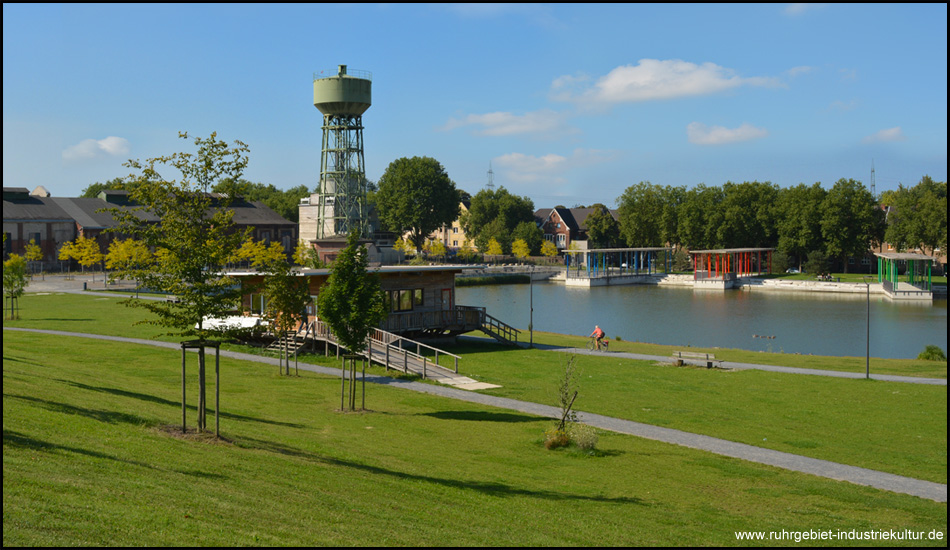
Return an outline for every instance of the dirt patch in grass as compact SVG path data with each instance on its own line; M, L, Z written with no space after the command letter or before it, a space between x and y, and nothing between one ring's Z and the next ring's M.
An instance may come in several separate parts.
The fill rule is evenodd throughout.
M181 425L167 425L167 424L153 428L164 435L183 440L201 442L209 444L232 445L233 441L223 436L217 436L212 432L206 431L198 432L196 428L189 427L183 433Z

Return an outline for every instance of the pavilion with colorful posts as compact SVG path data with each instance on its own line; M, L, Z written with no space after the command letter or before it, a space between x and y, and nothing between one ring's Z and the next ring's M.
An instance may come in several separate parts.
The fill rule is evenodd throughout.
M735 248L733 249L718 249L690 251L694 269L694 288L724 289L733 288L740 277L756 277L771 272L772 254L773 248Z
M661 247L647 247L643 248L622 248L575 250L564 250L566 271L565 280L566 286L605 286L623 284L632 284L655 283L649 279L669 272L672 261L672 249Z
M878 260L878 281L886 295L893 300L932 300L932 268L935 258L919 253L874 253Z

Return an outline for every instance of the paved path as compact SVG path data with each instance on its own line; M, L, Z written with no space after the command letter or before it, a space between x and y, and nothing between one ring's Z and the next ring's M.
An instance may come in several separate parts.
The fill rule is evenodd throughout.
M861 373L823 370L742 363L723 361L721 364L723 368L744 370L749 369L763 370L775 372L857 379L865 379L867 374ZM646 360L667 363L671 362L670 356L657 356L620 352L598 352L585 349L556 347L546 347L552 351L567 352L588 355L606 355L631 359ZM876 374L872 372L869 377L874 380L947 386L947 379ZM704 361L692 361L684 358L683 362L703 367Z
M940 502L947 502L947 485L781 452L696 434L578 411L579 420L594 427L702 450L717 454L751 461L818 476L916 496ZM406 381L380 376L367 376L366 381L484 405L508 409L549 418L560 418L560 411L555 407L482 394L440 385ZM98 339L176 349L180 349L179 344L140 339L33 329L23 329L4 326L3 331L9 330ZM244 360L278 365L278 359L227 351L221 351L223 356ZM299 369L339 377L340 369L301 364Z

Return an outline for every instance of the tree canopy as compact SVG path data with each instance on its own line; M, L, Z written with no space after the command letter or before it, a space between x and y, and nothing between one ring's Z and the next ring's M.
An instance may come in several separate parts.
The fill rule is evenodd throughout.
M374 194L380 219L386 229L399 233L408 232L410 240L417 251L421 251L427 237L434 231L445 225L450 224L458 218L460 210L461 194L440 163L429 157L399 158L390 164L378 182L378 191Z
M346 248L341 251L332 265L329 278L322 288L318 297L318 308L320 319L327 323L341 344L353 354L364 350L371 330L386 317L385 295L381 288L378 276L368 271L368 252L359 242L359 234L354 231L348 236Z
M496 190L484 189L473 196L468 210L460 220L466 235L472 238L477 248L484 253L493 254L488 251L489 242L493 239L502 247L503 251L508 251L514 239L526 236L513 237L513 233L520 224L525 223L535 224L533 202L527 197L519 197L508 192L502 185Z
M204 325L206 318L221 318L229 314L241 297L240 285L221 271L248 236L235 228L229 196L216 197L209 194L214 185L225 179L237 180L248 163L247 146L239 141L230 146L213 133L208 139L196 138L197 153L177 153L144 161L128 161L127 166L139 171L127 179L135 184L131 195L139 207L127 210L111 209L119 224L115 231L137 238L152 250L162 251L155 266L142 269L131 266L127 269L129 278L138 279L146 287L176 295L178 302L130 301L129 305L146 308L156 314L155 319L146 322L172 329L172 334L207 338L217 333ZM138 210L147 211L161 219L160 224L151 223L135 215ZM170 168L180 173L180 179L167 179L161 172ZM187 139L187 134L181 133L180 138Z

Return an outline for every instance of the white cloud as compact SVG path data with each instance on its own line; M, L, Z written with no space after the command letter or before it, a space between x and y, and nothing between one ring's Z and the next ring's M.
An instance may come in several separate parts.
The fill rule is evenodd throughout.
M783 11L786 16L795 17L801 16L808 12L812 12L824 8L828 4L820 3L788 3Z
M126 139L114 136L110 136L102 140L88 139L82 141L75 145L67 147L62 153L62 159L65 161L78 161L98 158L104 156L119 156L127 154L130 150L129 143Z
M862 141L864 143L877 143L890 142L903 141L907 138L903 134L900 126L892 128L881 130L869 136L865 137Z
M567 182L567 173L574 169L592 164L609 161L614 158L614 154L607 151L584 149L575 149L570 156L551 154L536 156L527 155L520 153L509 153L493 159L493 164L503 171L506 178L514 182L523 183L531 183L540 182L559 185Z
M778 79L770 77L740 77L734 71L712 63L697 64L680 60L641 59L636 66L627 65L618 67L596 81L593 86L572 95L568 87L578 88L585 80L572 77L560 77L551 84L556 99L589 102L595 105L658 100L713 94L742 86L782 86Z
M815 69L810 66L797 66L799 67L794 67L786 71L787 74L792 77L795 77L802 74L806 74L811 72Z
M549 110L542 110L520 115L516 115L509 112L499 112L483 114L472 114L460 119L450 119L443 128L444 131L466 126L473 126L481 128L473 132L478 135L491 136L503 136L523 134L537 134L549 137L555 135L576 132L563 126L567 115Z
M718 145L752 140L766 137L768 134L767 130L755 127L747 123L742 124L739 128L728 128L720 126L715 126L709 127L701 123L693 122L687 126L687 133L689 141L694 144L703 145Z

